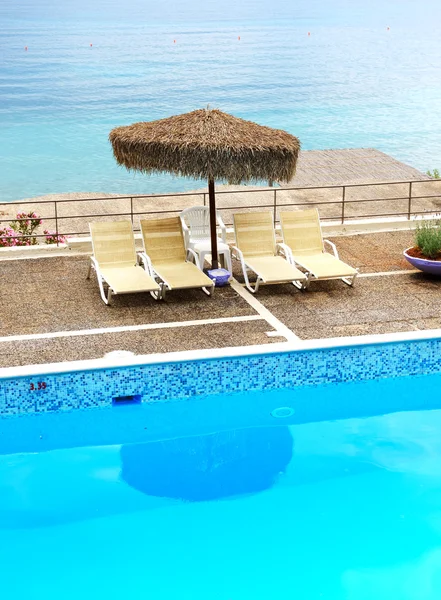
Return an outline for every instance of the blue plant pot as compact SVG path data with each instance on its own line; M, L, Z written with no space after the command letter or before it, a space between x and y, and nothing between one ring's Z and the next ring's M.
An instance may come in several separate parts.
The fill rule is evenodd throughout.
M405 258L411 265L420 270L427 273L441 277L441 261L437 261L419 258L413 257L408 255L407 252L412 248L408 248L403 254Z
M207 276L215 282L215 287L222 287L228 284L231 274L228 270L221 268L216 269L212 269L207 271Z

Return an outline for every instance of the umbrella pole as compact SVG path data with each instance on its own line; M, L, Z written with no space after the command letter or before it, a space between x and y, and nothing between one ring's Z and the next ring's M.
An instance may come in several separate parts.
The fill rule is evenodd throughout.
M215 193L215 186L213 178L209 178L208 182L209 200L210 227L211 241L212 268L217 270L218 266L218 260L217 237L217 223L216 216Z

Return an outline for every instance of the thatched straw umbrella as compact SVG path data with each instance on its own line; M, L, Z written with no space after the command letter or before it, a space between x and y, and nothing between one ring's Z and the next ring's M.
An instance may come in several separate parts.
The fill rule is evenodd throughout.
M299 140L285 131L273 129L240 119L215 109L202 109L185 114L151 122L142 122L113 129L109 136L117 162L128 169L140 171L146 174L164 172L200 179L208 180L212 258L213 268L218 268L214 179L225 180L232 184L264 180L290 181L294 175L300 147Z

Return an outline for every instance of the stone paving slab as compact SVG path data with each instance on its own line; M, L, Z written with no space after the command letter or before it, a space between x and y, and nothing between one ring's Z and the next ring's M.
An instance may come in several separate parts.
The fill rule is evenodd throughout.
M227 323L141 331L129 331L122 333L110 333L77 337L4 342L0 343L0 367L7 367L102 358L106 353L119 350L131 351L138 354L164 353L179 350L200 350L215 348L268 344L285 341L279 337L267 337L266 332L273 331L265 320L256 320L251 322Z
M359 277L353 289L340 281L322 281L312 282L308 291L301 292L289 284L282 285L262 286L258 294L259 301L301 339L314 339L429 329L441 327L441 279L414 272L402 255L403 250L413 244L413 233L409 231L392 232L336 237L332 239L337 246L341 259L359 269L361 273L399 272L398 275L387 276ZM237 262L234 269L238 279L244 281Z
M335 237L342 259L366 273L393 271L396 275L359 277L353 289L340 281L312 282L308 291L302 292L290 284L262 286L255 298L278 319L302 339L313 339L441 328L441 279L412 272L402 256L402 250L412 244L412 231ZM209 298L199 290L185 290L169 293L166 302L156 302L148 295L130 295L117 297L112 307L106 307L100 298L96 279L86 281L88 259L84 256L64 256L29 260L0 261L1 286L0 291L0 336L36 334L75 330L131 326L256 315L256 310L230 287L216 289L214 297ZM193 326L116 333L108 332L92 336L0 342L0 366L17 365L101 357L111 350L129 350L137 354L270 343L282 338L268 338L265 333L273 328L263 319L255 321L201 324ZM239 263L234 262L234 274L241 280Z
M361 235L345 236L330 238L336 245L341 259L356 268L359 268L361 273L383 272L401 270L411 270L414 268L403 258L403 251L414 244L413 239L414 235L412 231L394 231L390 232L374 233Z
M92 328L98 328L205 319L250 315L256 314L255 310L230 287L217 288L213 296L209 297L200 290L178 290L168 293L166 302L156 302L150 294L129 294L114 297L112 306L106 306L100 298L96 277L86 280L88 261L86 256L73 256L11 261L0 261L1 280L8 282L0 288L0 336L25 334L44 333Z
M441 296L441 280L414 273L385 277L359 278L354 288L350 288L343 283L335 281L311 283L310 290L302 292L289 288L282 293L278 290L270 290L270 286L263 287L259 299L276 317L302 339L313 339L419 330L438 328L441 322L440 300ZM295 312L290 310L294 301L299 306ZM427 284L429 293L425 293L424 289ZM275 292L278 300L274 301ZM320 284L320 290L315 288ZM338 291L335 286L341 286Z

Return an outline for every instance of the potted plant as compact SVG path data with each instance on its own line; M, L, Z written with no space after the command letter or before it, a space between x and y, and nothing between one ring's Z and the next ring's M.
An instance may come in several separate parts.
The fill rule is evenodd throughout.
M435 221L422 221L417 227L415 231L415 245L404 252L404 256L410 264L421 271L441 276L441 220Z

